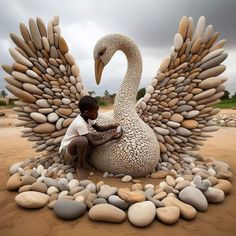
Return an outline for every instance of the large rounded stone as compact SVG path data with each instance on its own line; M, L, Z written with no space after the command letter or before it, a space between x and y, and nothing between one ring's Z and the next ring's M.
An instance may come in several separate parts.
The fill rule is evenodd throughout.
M55 214L60 218L66 220L71 220L76 219L84 214L86 210L86 205L83 203L82 202L65 199L60 199L56 201L56 202L53 209Z
M119 188L118 193L119 197L125 201L131 203L141 202L145 200L145 196L144 192L139 190L135 191L130 191L129 189L123 188Z
M206 199L202 192L198 189L194 187L190 186L189 186L185 188L179 193L179 198L186 203L191 205L195 208L200 211L204 211L208 208L208 204Z
M32 191L27 191L29 192L25 192L18 194L15 198L15 200L17 203L19 205L26 208L40 208L44 206L48 202L49 196L43 193Z
M102 204L104 203L93 206L91 209L90 209L88 214L90 219L94 221L101 221L117 223L123 222L126 218L126 216L125 212L118 208L112 205L108 204Z
M55 129L55 125L48 123L42 123L44 124L40 124L36 126L33 130L34 132L42 134L49 133L50 133L54 132L56 128Z
M139 227L143 227L147 226L152 223L153 219L155 218L156 212L156 208L154 204L150 201L144 201L146 202L142 202L136 203L130 206L130 207L128 210L128 218L130 222L134 225Z
M40 113L36 112L31 112L30 115L30 117L34 120L39 123L45 123L47 121L47 117L44 115Z
M231 192L232 188L232 184L228 181L223 179L219 179L218 182L214 187L215 188L221 189L225 194L226 195Z
M45 193L47 193L47 185L45 183L39 182L35 182L37 183L33 183L30 188L31 191L35 191Z
M168 207L163 207L157 208L156 212L157 214L157 218L162 222L168 224L173 224L178 221L180 215L180 211L178 207L174 206L166 206Z

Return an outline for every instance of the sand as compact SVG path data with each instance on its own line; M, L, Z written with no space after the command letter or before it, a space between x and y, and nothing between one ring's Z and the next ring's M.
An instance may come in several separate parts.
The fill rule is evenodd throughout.
M226 197L225 201L221 204L210 204L206 212L199 212L193 221L188 221L181 219L173 226L164 225L156 220L146 228L137 228L131 225L127 220L121 224L103 223L93 222L88 219L87 213L82 217L73 221L63 221L57 218L52 211L45 207L38 210L27 210L20 207L15 203L14 198L18 192L10 192L6 190L6 185L9 175L8 171L10 166L15 163L35 155L35 153L31 147L32 144L25 139L20 137L20 128L8 126L1 127L2 121L15 123L14 113L10 110L7 115L12 114L11 118L0 118L0 171L1 175L0 182L0 236L35 236L39 235L43 236L62 235L97 235L125 235L129 236L164 235L166 236L175 235L203 235L212 236L221 235L228 236L236 234L236 204L236 196L235 192L236 188L236 182L233 180L233 193ZM236 128L230 128L224 127L213 133L213 137L207 141L199 152L206 157L214 157L215 159L224 160L230 164L232 173L236 174ZM90 179L96 182L102 180L108 184L116 186L130 186L130 183L121 183L119 179L112 178L104 179L101 172L97 172ZM149 183L158 184L159 180L154 180L147 178L141 178L143 184ZM230 110L235 114L235 110Z

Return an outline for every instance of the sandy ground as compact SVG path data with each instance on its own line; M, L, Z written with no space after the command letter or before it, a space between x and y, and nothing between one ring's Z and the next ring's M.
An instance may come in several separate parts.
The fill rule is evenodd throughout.
M173 226L168 226L156 221L146 228L137 228L131 225L127 219L123 224L118 224L95 222L88 220L87 213L82 217L73 221L63 221L57 218L52 211L45 207L38 210L27 210L20 207L15 203L14 198L18 192L8 192L6 189L6 183L9 176L8 171L10 166L15 163L35 155L35 152L31 149L31 145L27 140L20 137L20 132L21 128L12 127L7 127L8 125L3 125L3 120L7 124L10 122L10 126L15 122L15 114L9 109L5 118L0 117L0 171L1 175L0 182L0 236L29 236L34 235L47 236L58 235L56 236L75 235L112 235L138 236L145 235L163 235L167 236L178 235L184 236L191 235L199 235L210 236L223 235L225 236L236 235L236 226L235 222L236 216L236 196L235 192L236 188L236 182L233 180L233 193L226 197L225 201L221 204L211 204L205 213L199 212L193 221L188 221L181 219ZM236 147L235 143L236 137L236 128L221 128L213 134L213 138L209 139L199 152L206 157L213 157L217 159L224 160L230 164L234 176L236 172ZM110 178L106 179L101 178L102 174L98 172L90 178L95 182L103 179L106 184L117 186L130 186L130 183L127 184L121 183L119 179ZM159 180L154 180L147 178L141 178L143 184L149 183L158 184ZM236 114L234 109L230 113Z

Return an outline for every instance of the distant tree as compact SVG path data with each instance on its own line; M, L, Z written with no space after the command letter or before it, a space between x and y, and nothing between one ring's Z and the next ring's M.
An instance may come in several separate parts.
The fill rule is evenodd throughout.
M104 95L106 97L110 96L110 94L108 90L105 90Z
M229 94L230 96L230 92L227 90L223 91L225 92L223 96L221 98L222 100L229 99L230 98Z
M7 92L5 90L1 90L1 91L0 95L1 93L1 97L5 98L7 96Z
M138 89L140 90L138 91L136 99L138 100L144 96L146 92L146 89L144 88L140 88L142 89Z
M91 96L95 96L96 92L94 91L88 91L89 95Z
M231 96L232 99L236 99L236 91L233 96L232 94L232 98Z

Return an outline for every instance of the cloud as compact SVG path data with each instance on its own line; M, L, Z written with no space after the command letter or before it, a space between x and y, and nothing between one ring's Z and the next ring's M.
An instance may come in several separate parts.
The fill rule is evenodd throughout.
M235 15L236 4L236 0L200 0L196 1L192 0L128 0L101 0L97 1L91 0L62 0L58 1L54 0L47 1L47 0L36 1L28 0L13 0L9 1L1 1L1 5L0 12L1 16L0 23L0 45L1 49L0 63L5 64L13 62L7 49L14 44L10 42L9 33L14 32L20 35L19 26L20 21L27 25L29 18L39 16L47 23L54 15L59 15L62 34L65 38L72 54L76 59L81 71L81 75L88 90L95 90L97 94L103 94L104 90L108 89L111 93L115 93L118 88L125 73L126 67L126 61L122 53L118 53L105 68L100 86L98 88L94 82L93 48L99 38L105 34L118 32L130 36L140 48L143 58L143 74L140 87L147 86L156 72L163 58L167 56L173 43L174 36L178 29L178 25L179 21L183 15L192 16L196 22L198 18L202 15L206 16L206 23L214 25L216 31L221 33L220 38L227 38L227 43L225 48L229 55L225 63L227 69L225 73L229 78L226 84L226 88L233 92L236 91L236 84L233 79L236 75L233 58L236 58L235 30L236 14ZM4 84L3 80L4 74L2 70L0 72L0 89L3 89Z

